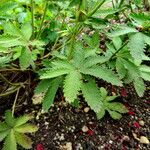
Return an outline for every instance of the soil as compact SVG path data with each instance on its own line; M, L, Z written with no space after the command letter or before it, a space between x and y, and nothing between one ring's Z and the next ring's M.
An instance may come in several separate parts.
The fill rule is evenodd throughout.
M39 130L34 134L30 135L33 141L33 150L146 150L150 149L150 144L143 144L139 142L137 138L140 138L140 135L150 139L150 108L149 110L150 102L150 93L149 86L150 88L150 83L147 83L147 89L145 93L144 97L140 98L135 94L135 92L131 86L124 88L118 89L109 85L107 85L108 90L110 91L110 95L117 93L119 93L123 96L118 97L118 101L122 102L130 111L119 120L114 120L106 113L105 117L101 120L97 120L94 111L90 110L85 112L85 108L88 110L88 106L81 98L81 102L79 108L73 107L66 103L59 91L57 95L54 104L50 109L48 113L44 113L41 109L41 105L33 105L31 101L30 95L25 97L29 98L25 101L27 102L21 103L21 107L17 107L16 115L27 113L32 113L36 118L31 122L39 126ZM1 119L5 108L11 107L6 104L7 107L3 107L1 110ZM83 127L86 127L87 131L83 131ZM18 149L23 150L22 147ZM1 150L2 142L1 144L0 148Z

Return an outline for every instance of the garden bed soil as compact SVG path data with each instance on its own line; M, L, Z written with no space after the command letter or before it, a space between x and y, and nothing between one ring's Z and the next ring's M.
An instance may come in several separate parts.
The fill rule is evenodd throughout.
M121 89L109 88L110 94L113 94L118 92L122 95L117 99L120 101L129 109L129 112L123 116L120 120L114 120L106 113L105 117L101 120L97 120L95 113L91 110L89 108L85 102L81 100L80 107L78 108L73 107L66 103L60 92L57 94L56 99L54 105L50 109L48 113L43 113L41 110L41 105L35 105L31 104L31 99L28 103L24 103L21 108L18 108L17 115L27 113L32 113L36 118L31 122L38 125L39 129L34 135L30 135L33 141L33 150L146 150L150 149L150 144L146 144L140 143L138 139L142 136L146 137L148 140L150 137L150 108L149 110L150 102L150 93L149 88L150 86L147 82L147 90L143 98L138 98L132 88ZM21 150L23 148L18 148Z

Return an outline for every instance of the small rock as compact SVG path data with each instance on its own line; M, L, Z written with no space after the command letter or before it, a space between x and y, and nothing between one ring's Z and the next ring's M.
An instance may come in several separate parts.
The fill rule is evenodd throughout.
M66 145L60 147L61 150L72 150L72 143L71 142L67 142Z
M85 113L88 113L90 109L89 107L85 107L84 110Z
M145 125L145 122L142 120L140 120L139 123L142 127L143 126Z
M124 135L123 137L123 141L129 141L130 140L129 136Z
M150 144L150 143L147 137L143 136L140 136L140 140L139 138L140 143L146 144Z
M83 132L87 132L89 130L87 126L83 126L82 129Z
M111 140L108 142L111 144L114 142Z
M44 122L45 126L49 125L49 122L45 122L45 124Z

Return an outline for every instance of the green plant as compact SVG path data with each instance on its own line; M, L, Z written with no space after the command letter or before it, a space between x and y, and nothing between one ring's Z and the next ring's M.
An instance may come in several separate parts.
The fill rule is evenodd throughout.
M0 123L0 141L1 141L5 140L3 150L17 150L17 144L21 145L23 148L28 149L32 148L32 142L30 138L24 133L32 133L37 131L38 130L37 126L33 125L34 124L27 123L32 117L28 115L24 115L17 118L14 118L12 115L11 110L10 112L9 110L5 112L5 121Z
M128 109L122 104L118 102L111 102L113 101L119 96L110 96L106 95L108 94L105 88L101 87L99 93L100 91L100 96L102 97L98 98L102 100L102 106L100 110L101 111L99 111L96 113L99 120L100 119L103 117L104 117L106 111L108 111L110 115L113 119L119 119L121 118L121 114L123 113L127 113L128 111Z

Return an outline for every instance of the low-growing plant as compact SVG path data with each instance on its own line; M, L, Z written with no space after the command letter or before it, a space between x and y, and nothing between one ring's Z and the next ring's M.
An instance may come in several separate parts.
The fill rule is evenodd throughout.
M1 3L3 8L0 12L0 17L1 21L0 28L1 33L0 38L0 62L2 62L0 66L5 72L5 68L18 69L22 71L27 70L30 66L32 71L38 73L41 80L35 90L35 95L40 94L42 99L42 106L45 111L48 111L53 102L58 89L62 89L66 101L71 104L77 99L78 95L82 95L88 104L96 113L100 112L104 115L105 109L109 112L112 117L116 119L120 117L121 110L122 106L116 102L116 110L107 109L103 104L104 102L99 91L99 86L94 82L100 79L112 84L120 87L127 83L133 83L135 90L139 96L143 96L145 89L144 80L149 81L150 79L150 69L146 62L150 60L147 54L149 52L150 40L149 12L141 13L140 9L144 9L142 1L126 1L122 0L118 1L111 1L111 6L109 0L67 0L63 1L35 0L18 2L20 0L15 0L16 4L10 0L9 3L4 0ZM6 11L6 15L2 16L4 11ZM1 78L6 79L2 75Z
M3 150L17 150L17 144L18 144L23 147L23 148L28 149L32 148L32 141L29 136L28 136L24 133L33 133L37 131L38 129L38 127L32 124L28 123L27 123L30 119L31 121L32 116L28 115L24 115L17 118L14 118L12 115L11 110L10 112L9 110L5 112L5 121L1 122L0 123L0 142L4 140L4 143Z

